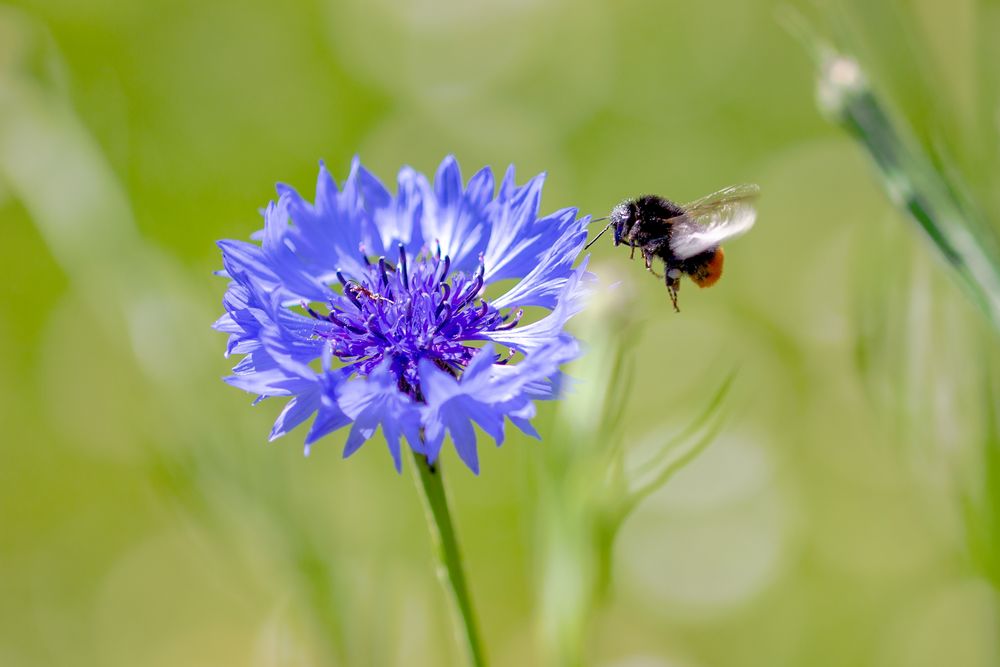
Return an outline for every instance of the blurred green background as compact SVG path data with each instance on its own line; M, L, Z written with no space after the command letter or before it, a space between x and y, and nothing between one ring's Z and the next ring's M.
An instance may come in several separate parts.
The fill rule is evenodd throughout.
M573 372L584 386L604 386L600 359L620 345L632 359L632 379L603 403L621 421L615 436L627 452L657 443L691 423L734 367L727 421L712 445L630 515L614 544L609 588L583 632L585 664L618 667L836 666L975 667L1000 664L996 563L1000 538L986 462L995 446L996 339L936 256L888 201L860 149L816 111L813 63L776 18L787 4L766 0L725 3L539 0L445 2L440 0L180 1L38 0L0 7L0 438L0 665L460 665L410 469L396 475L377 441L343 462L341 432L301 455L301 431L270 445L265 440L279 403L249 406L249 397L222 384L224 337L208 327L221 312L218 238L248 238L278 180L311 194L320 158L342 179L355 153L389 184L402 163L428 172L453 152L467 171L516 163L521 180L547 170L544 211L572 205L601 216L620 199L650 191L686 201L734 182L758 182L763 190L757 229L728 248L725 278L710 291L685 285L676 315L661 284L609 243L595 246L593 267L605 283L622 280L615 306L580 321L576 333L592 346ZM1000 221L996 49L1000 10L995 2L859 1L802 10L821 30L844 40L924 144L944 147L989 219ZM574 456L573 411L545 405L538 420L543 443L512 436L500 451L484 444L482 474L473 478L449 453L444 461L485 640L495 665L548 665L542 590L575 558L550 547L552 451Z

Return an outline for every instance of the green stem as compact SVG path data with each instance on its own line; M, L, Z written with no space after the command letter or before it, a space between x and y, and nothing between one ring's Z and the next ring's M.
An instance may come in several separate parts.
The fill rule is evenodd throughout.
M456 625L456 630L466 647L469 664L473 667L485 667L486 663L468 588L464 573L456 535L449 511L440 465L430 465L424 456L414 452L415 463L419 474L428 524L438 552L438 574L445 589L451 599Z

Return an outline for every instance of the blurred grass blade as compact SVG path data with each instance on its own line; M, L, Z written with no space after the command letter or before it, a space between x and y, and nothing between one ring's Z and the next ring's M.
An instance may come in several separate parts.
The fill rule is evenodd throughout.
M975 220L973 214L956 194L963 189L950 183L946 175L936 168L928 155L888 113L885 106L871 88L858 62L829 48L816 49L820 71L817 91L819 107L832 119L848 131L864 148L876 165L883 184L893 201L913 219L954 271L966 292L988 318L995 328L1000 329L1000 262L995 255L996 239L985 237L989 229Z
M277 475L245 467L231 442L240 420L223 418L225 407L196 392L217 352L207 327L217 313L206 308L202 282L192 281L182 265L140 236L128 196L92 134L75 111L65 90L51 75L65 70L61 59L44 28L19 11L0 7L0 36L9 38L0 64L0 182L28 213L46 247L68 277L73 292L91 306L107 337L132 354L156 395L159 408L176 426L170 441L165 437L152 446L140 440L134 444L147 456L146 474L206 528L206 533L236 540L225 490L239 497L243 513L260 515L283 538L275 541L276 558L289 562L288 575L301 592L315 625L318 646L328 662L346 663L343 585L330 557L310 536L298 515L286 507L291 495ZM192 322L205 331L205 335L191 335ZM143 347L144 340L155 343L153 351Z
M962 499L967 529L968 549L974 565L991 583L996 589L1000 590L1000 424L998 418L995 381L987 374L983 381L983 408L984 424L981 454L978 464L981 469L978 488L965 494Z
M620 523L642 501L662 486L706 449L716 437L725 421L725 415L722 407L732 387L737 371L733 370L725 379L705 407L702 413L697 417L684 429L661 446L651 460L643 464L629 484L629 491L622 504L618 518Z

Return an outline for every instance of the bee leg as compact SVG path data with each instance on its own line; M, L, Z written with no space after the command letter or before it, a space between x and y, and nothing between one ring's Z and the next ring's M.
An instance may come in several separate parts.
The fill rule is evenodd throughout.
M645 268L656 277L663 277L662 275L657 273L652 267L652 262L653 256L644 252L643 254L645 262Z
M630 254L630 259L634 259L634 254L635 246L634 242L630 242L631 251Z
M672 286L667 285L668 293L671 300L675 312L680 312L678 305L677 298L677 293L676 289Z
M665 276L665 281L672 304L676 313L681 311L678 306L678 293L680 285L680 272L677 268L667 269Z

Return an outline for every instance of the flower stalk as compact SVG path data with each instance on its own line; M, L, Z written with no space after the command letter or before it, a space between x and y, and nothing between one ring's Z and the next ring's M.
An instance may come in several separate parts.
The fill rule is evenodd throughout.
M421 493L430 531L434 542L438 560L438 576L449 598L459 640L465 647L468 664L474 667L483 667L487 664L469 591L462 564L462 559L444 488L440 463L430 464L425 456L414 451L415 466L418 471Z

